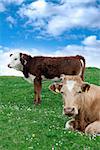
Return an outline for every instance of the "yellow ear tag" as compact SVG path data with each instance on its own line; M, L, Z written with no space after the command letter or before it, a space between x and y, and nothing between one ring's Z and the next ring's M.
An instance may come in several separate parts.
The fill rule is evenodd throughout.
M55 89L56 94L57 93L59 93L61 92L57 89Z

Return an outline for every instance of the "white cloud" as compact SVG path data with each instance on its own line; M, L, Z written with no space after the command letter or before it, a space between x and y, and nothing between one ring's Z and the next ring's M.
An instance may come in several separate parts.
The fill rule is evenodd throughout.
M7 10L6 6L12 4L16 5L20 5L25 1L23 0L0 0L0 12L3 12Z
M8 16L6 19L7 23L8 22L10 26L11 27L16 24L16 20L11 16Z
M47 32L52 35L56 36L61 34L67 29L70 27L70 22L67 22L65 15L64 17L60 16L55 16L57 17L52 17L51 21L48 23Z
M47 2L46 4L45 0L37 0L39 1L32 2L32 3L27 5L23 5L20 9L19 12L18 12L21 17L27 17L31 20L33 20L37 18L41 18L47 15L46 12Z
M59 35L65 31L75 27L90 28L99 28L100 26L100 21L99 17L100 13L99 9L92 7L87 8L89 9L82 7L84 8L80 7L75 7L73 8L64 8L66 9L62 11L64 11L68 10L67 11L64 15L59 15L52 17L52 19L48 22L48 26L47 29L48 33L49 33L55 36Z
M46 0L38 0L36 1L26 5L23 5L18 12L18 13L21 17L25 17L29 19L28 20L29 25L31 25L36 28L36 22L40 22L38 21L45 22L37 25L44 29L46 33L51 34L49 35L57 36L61 34L65 31L69 29L71 29L75 27L90 28L100 28L100 9L93 4L97 1L95 0L87 0L83 1L83 2L79 0L67 1L64 0L59 4L54 5L53 3L45 1ZM86 5L89 3L91 3L91 5ZM35 22L35 27L34 25Z
M66 56L64 55L69 56L78 55L76 54L84 56L86 60L86 66L89 67L96 67L100 68L100 62L99 58L100 60L100 55L97 49L98 48L94 48L90 49L92 48L88 46L83 46L73 45L69 45L65 47L61 50L56 51L56 55L59 56L57 55L62 56Z
M32 2L28 4L24 4L25 0L1 0L0 5L0 11L2 12L6 10L6 5L12 4L16 5L20 5L20 7L17 13L20 17L25 18L27 18L28 21L26 21L24 27L28 25L32 26L34 30L34 31L38 29L41 30L41 34L43 31L43 33L48 34L52 36L58 36L62 34L63 32L71 29L77 27L87 28L92 29L92 28L99 29L100 29L100 8L95 5L96 4L96 0L83 0L85 1L77 0L61 0L59 4L55 4L49 1L48 3L46 0L37 0ZM10 18L9 17L9 22L13 24L13 20Z
M96 48L100 49L100 40L97 40L95 35L91 36L90 36L83 40L85 41L81 42L85 45L87 45L91 47L98 47ZM99 51L99 50L98 49L98 51Z
M97 40L95 35L91 35L93 36L89 36L85 38L82 42L83 43L84 43L83 47L82 45L68 45L61 50L56 51L56 55L61 55L59 56L63 55L62 56L68 55L69 56L74 55L78 55L76 54L84 56L86 59L86 66L89 67L87 66L92 67L96 67L100 68L100 62L99 58L100 60L100 55L99 51L100 47L100 40Z
M84 4L96 2L96 0L83 0L85 1L77 0L61 0L61 3L66 3L77 4L81 5L79 4Z
M23 0L2 0L0 1L6 4L10 4L13 3L19 5L25 1Z
M41 55L42 56L66 56L81 55L85 57L86 61L86 65L88 68L88 66L92 67L96 67L100 68L100 55L99 51L100 43L99 44L97 48L98 41L100 42L99 40L96 40L96 38L93 34L92 36L86 37L82 42L82 43L86 44L82 46L83 45L68 45L65 47L59 50L59 49L53 52L51 52L47 53L34 48L29 51L20 49L9 49L8 47L4 47L0 46L0 75L10 75L19 76L23 76L23 74L22 73L17 71L13 69L9 69L7 66L7 64L10 62L9 57L10 59L9 55L12 53L17 52L21 52L32 55L33 56ZM93 47L90 46L93 45ZM95 37L94 39L92 38Z
M2 5L4 4L0 2L0 12L4 12L6 9L4 5Z

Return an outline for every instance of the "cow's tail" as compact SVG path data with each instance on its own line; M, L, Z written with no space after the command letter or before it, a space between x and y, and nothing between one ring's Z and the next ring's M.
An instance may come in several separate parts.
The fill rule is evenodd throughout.
M77 58L81 61L82 69L80 73L80 75L82 79L83 81L84 79L84 74L86 63L85 58L84 57L80 55L76 55Z

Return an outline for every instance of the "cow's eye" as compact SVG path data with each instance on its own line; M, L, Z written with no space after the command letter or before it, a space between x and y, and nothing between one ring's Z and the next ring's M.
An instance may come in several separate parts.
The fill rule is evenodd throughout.
M17 60L17 58L13 59L16 60Z

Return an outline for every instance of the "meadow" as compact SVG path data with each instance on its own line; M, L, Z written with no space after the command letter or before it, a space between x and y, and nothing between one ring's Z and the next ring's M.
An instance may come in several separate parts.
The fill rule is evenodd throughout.
M49 92L48 86L53 82L49 81L43 81L42 96L42 104L37 106L36 107L33 103L33 85L26 82L23 78L19 77L7 77L2 76L4 77L0 77L0 150L99 150L100 148L100 138L98 135L97 137L86 135L80 132L74 132L65 130L64 128L65 122L71 118L62 115L62 107L63 103L62 98L60 94L55 94L50 91ZM100 69L94 68L87 68L85 74L85 81L99 85L100 85Z

